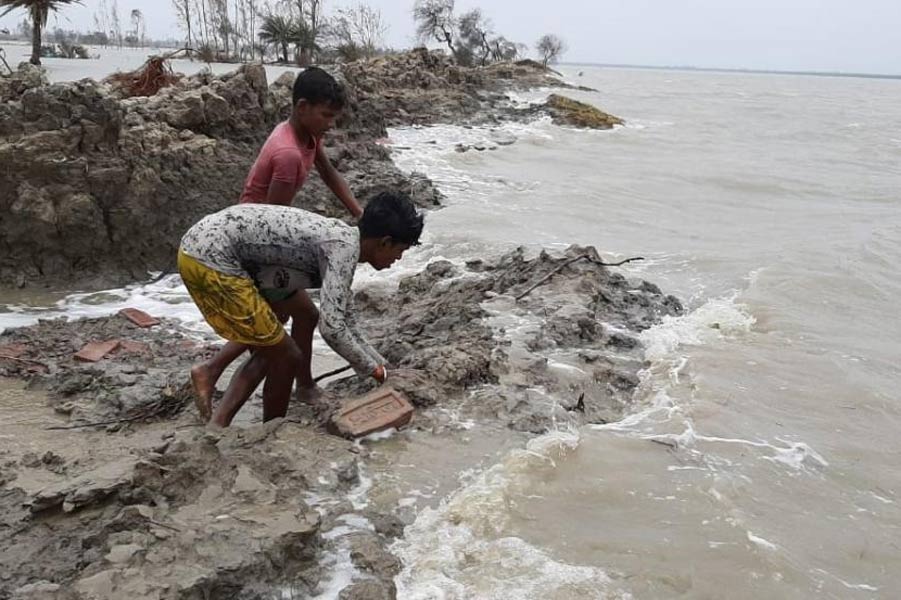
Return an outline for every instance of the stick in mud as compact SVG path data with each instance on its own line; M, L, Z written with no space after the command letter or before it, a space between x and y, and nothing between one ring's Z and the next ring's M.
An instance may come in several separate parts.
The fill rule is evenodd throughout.
M318 382L329 377L340 374L349 370L352 368L350 365L346 365L346 366L336 369L327 372L317 376L313 379L314 383Z
M0 360L8 360L25 364L29 364L41 366L45 369L49 370L48 365L36 360L19 358L14 356L4 354L0 354Z
M627 263L637 261L644 260L644 257L633 257L614 263L607 263L600 261L592 260L588 254L582 254L567 261L557 267L526 290L515 297L515 300L518 301L551 278L554 275L569 265L582 259L587 259L594 264L610 267L615 266L620 266Z

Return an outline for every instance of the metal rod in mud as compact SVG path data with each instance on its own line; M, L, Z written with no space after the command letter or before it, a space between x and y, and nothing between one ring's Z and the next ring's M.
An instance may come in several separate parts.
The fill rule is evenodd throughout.
M644 257L633 257L614 263L607 263L595 260L591 260L590 255L586 254L582 254L567 261L557 267L526 290L515 297L515 300L518 301L551 278L554 275L569 265L582 259L587 259L594 264L607 267L620 266L627 263L635 261L644 260Z

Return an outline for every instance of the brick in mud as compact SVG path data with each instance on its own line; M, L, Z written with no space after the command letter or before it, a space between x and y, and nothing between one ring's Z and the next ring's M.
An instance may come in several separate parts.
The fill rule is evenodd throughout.
M74 359L86 362L98 362L121 345L119 340L108 340L100 342L90 342L83 347L74 355Z
M392 388L384 387L376 390L359 399L353 400L345 404L332 418L330 424L332 431L345 437L354 438L362 437L377 432L392 428L399 428L409 423L413 414L413 407L403 395Z
M119 314L123 316L130 321L139 327L143 328L147 328L160 324L159 320L145 312L134 308L126 308L121 310Z

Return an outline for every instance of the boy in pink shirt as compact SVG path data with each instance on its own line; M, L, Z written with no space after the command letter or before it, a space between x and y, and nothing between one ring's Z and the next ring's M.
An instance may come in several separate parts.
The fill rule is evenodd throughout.
M354 217L359 218L363 211L347 184L328 159L322 141L323 135L332 127L346 104L346 94L340 84L322 68L310 67L297 76L293 90L293 110L289 120L277 125L263 146L245 182L239 203L290 205L314 165L321 178ZM265 282L257 282L262 294L279 314L292 316L291 335L301 352L311 357L313 333L318 322L318 310L304 289L292 290L286 294L282 290L266 289ZM229 341L212 359L192 368L191 377L197 407L204 420L209 420L212 410L212 397L216 383L224 370L246 350L247 346ZM310 399L318 393L310 368L310 361L306 360L297 377L299 396Z
M334 78L322 69L311 67L303 71L296 79L293 92L293 111L290 119L276 126L261 150L245 182L240 202L290 205L314 164L323 180L354 217L359 218L363 211L346 183L328 159L322 141L323 135L331 128L346 104L346 96L344 90Z

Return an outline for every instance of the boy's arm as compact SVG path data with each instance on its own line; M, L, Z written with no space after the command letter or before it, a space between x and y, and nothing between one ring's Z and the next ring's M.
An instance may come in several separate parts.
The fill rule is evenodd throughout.
M362 345L358 340L362 337L356 329L351 313L353 309L351 284L356 267L357 251L350 244L336 243L327 256L327 263L323 265L325 273L320 292L320 308L319 329L323 338L332 349L350 363L358 374L366 376L375 376L376 370L383 365L379 364L377 353L370 354L368 344Z
M320 175L323 181L339 199L353 216L358 219L361 216L363 211L343 177L338 172L331 163L326 154L323 145L317 144L315 164Z

